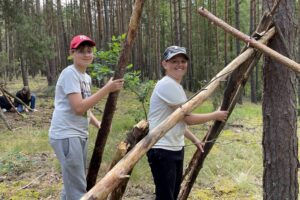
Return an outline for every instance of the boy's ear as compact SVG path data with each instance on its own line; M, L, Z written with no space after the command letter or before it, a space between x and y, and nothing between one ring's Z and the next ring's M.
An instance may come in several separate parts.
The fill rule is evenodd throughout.
M165 60L161 61L161 64L164 69L165 69L166 65L167 64Z

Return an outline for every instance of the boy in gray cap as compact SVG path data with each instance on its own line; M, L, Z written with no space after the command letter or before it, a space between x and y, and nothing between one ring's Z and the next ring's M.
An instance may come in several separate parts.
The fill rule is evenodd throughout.
M164 135L147 153L148 160L154 180L156 193L156 200L176 200L180 190L180 186L182 178L184 153L184 136L190 140L202 151L203 151L200 140L187 128L187 125L192 125L204 123L211 120L225 121L229 112L218 110L214 112L205 114L190 114L186 116ZM149 118L149 134L158 125L169 116L173 113L172 112L187 101L186 95L180 83L187 71L189 56L188 56L184 47L174 46L170 46L164 51L162 65L166 74L162 79L158 81L154 89L150 101Z

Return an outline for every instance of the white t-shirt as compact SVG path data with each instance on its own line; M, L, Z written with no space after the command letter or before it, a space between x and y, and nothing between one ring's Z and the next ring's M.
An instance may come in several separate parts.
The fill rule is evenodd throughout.
M187 101L187 98L182 86L169 76L165 76L159 81L157 83L153 91L150 101L150 107L148 116L149 124L149 132L151 135L151 131L164 120L171 115L174 111L170 106L180 105ZM180 121L161 138L152 148L159 148L173 151L177 151L181 150L184 145L184 134L186 126L185 121Z
M76 115L72 109L70 103L68 99L68 95L72 93L80 93L84 99L91 95L91 78L88 74L82 73L76 69L74 65L70 65L62 71L57 82L55 92L55 106L53 114L50 128L49 133L49 137L53 139L63 139L73 137L87 138L88 134L88 115L89 111L82 116Z

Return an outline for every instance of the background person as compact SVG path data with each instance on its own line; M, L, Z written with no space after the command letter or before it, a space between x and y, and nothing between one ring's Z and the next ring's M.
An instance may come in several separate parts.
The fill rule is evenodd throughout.
M9 101L6 96L0 96L0 107L3 111L4 112L9 111L13 111L13 107Z
M30 88L28 86L24 86L23 88L16 93L16 97L17 97L21 100L32 109L32 110L29 111L38 111L35 108L36 97L35 95L31 93ZM24 112L22 111L28 112L28 109L20 102L16 99L15 98L14 103L15 107L17 108L18 112Z

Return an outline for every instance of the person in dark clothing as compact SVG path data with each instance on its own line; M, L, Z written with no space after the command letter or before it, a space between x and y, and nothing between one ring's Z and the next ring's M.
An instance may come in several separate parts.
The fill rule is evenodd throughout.
M5 111L10 111L12 109L12 105L11 104L7 98L6 96L0 96L0 108L4 110Z
M21 100L27 105L29 106L30 104L31 111L36 111L35 106L35 102L36 98L35 95L32 94L28 86L24 86L21 90L16 93L16 97L17 97ZM28 110L27 108L23 106L23 104L16 99L15 98L14 102L16 109L17 107L18 112L24 112L22 111L28 112Z

